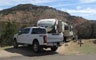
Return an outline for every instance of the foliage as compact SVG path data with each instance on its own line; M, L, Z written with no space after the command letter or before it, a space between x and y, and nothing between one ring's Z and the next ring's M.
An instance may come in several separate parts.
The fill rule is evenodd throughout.
M6 22L5 23L3 27L3 30L0 37L0 44L1 46L12 45L12 43L13 37L16 32L16 24L12 22L8 21Z
M88 38L86 39L92 38L96 38L96 21L93 22L89 21L87 22L86 22L75 27L77 28L75 28L77 31L77 35L78 33L79 38Z

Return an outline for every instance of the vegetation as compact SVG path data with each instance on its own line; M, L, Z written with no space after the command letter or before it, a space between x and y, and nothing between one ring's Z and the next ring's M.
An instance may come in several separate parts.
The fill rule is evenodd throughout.
M17 32L16 29L16 24L13 22L7 21L9 22L5 22L3 25L2 32L0 38L0 46L3 46L12 45L13 37L16 32Z
M86 39L92 38L96 38L96 21L88 21L84 23L77 26L76 27L75 29L77 30L77 35L78 33L79 38L88 38Z
M13 40L14 34L16 34L20 29L24 29L23 28L28 26L29 28L30 24L19 24L15 22L13 22L9 20L10 21L2 22L1 21L0 28L0 45L1 47L5 46L9 46L13 44ZM34 21L34 23L35 23L35 22ZM32 22L32 24L33 24L33 23Z

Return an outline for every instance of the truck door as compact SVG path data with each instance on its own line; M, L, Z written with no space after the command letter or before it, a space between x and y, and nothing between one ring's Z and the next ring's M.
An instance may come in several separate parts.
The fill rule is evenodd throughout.
M25 29L21 30L21 33L18 37L20 43L27 43L29 33L30 29L31 28L23 28Z

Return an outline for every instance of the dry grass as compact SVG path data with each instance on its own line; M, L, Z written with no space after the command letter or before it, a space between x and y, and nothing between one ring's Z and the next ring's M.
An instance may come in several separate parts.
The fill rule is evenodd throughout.
M65 44L60 47L59 48L57 51L58 53L66 55L76 55L89 54L96 54L96 44L95 43L96 39L83 39L82 41L83 43L81 47L80 48L80 44L77 43L79 42L74 42L72 41L68 43L67 42L68 46L65 45L67 44Z
M76 50L76 44L75 44L72 42L68 43L66 47L66 44L65 44L60 47L59 48L57 51L59 54L69 55L78 54L80 52Z

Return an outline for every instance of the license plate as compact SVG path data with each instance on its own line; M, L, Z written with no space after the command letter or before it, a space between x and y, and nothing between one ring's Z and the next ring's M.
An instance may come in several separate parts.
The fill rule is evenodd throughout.
M58 44L54 43L48 43L48 45L50 45L54 46L55 45L56 46Z
M55 43L53 43L53 45L58 45Z

